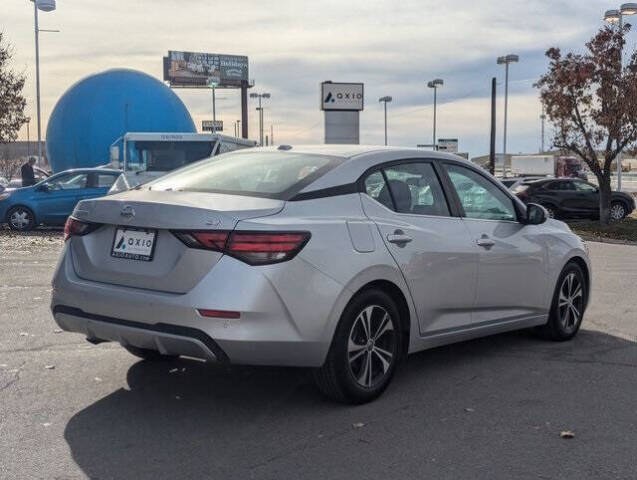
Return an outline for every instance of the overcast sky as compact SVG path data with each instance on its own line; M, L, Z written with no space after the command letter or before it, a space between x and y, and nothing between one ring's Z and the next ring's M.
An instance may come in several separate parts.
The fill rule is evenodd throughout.
M70 85L89 74L115 67L130 67L162 78L162 58L169 49L247 55L250 60L250 77L256 81L255 91L266 91L273 94L265 109L265 127L273 124L276 143L323 143L323 115L319 108L319 84L322 80L365 82L365 109L361 114L361 143L380 144L383 140L383 119L379 96L392 95L395 101L389 105L389 144L410 146L431 141L433 96L424 83L438 76L446 81L438 96L438 137L459 137L461 151L469 151L472 157L489 152L490 77L496 76L501 84L505 72L495 62L497 56L512 53L520 54L520 63L511 67L509 107L509 152L536 152L540 144L540 107L533 83L546 67L544 51L551 46L580 50L600 25L603 11L618 6L603 0L434 0L265 1L157 0L59 0L56 12L40 13L40 28L59 29L61 33L41 33L40 51L42 91L43 131L54 104ZM32 4L27 0L0 0L0 26L15 49L13 67L29 76L25 89L28 114L35 120L35 72ZM199 128L201 120L213 117L209 92L201 90L176 90L190 111ZM240 117L239 90L219 92L216 112L232 134L232 122ZM258 138L255 105L250 105L250 138ZM498 103L498 151L501 147L503 103L501 94ZM35 125L32 121L31 138L35 137ZM26 127L20 137L26 140Z

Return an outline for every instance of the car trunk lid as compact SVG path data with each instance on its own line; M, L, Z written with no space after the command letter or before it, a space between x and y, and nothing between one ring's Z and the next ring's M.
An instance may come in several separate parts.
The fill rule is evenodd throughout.
M76 207L73 216L83 221L98 223L102 226L88 235L71 238L71 247L74 267L78 276L83 279L124 286L174 293L186 293L194 287L221 257L223 253L188 248L170 230L233 230L238 221L276 214L284 207L284 201L244 196L194 192L134 190L103 198L83 201ZM146 261L112 256L115 236L118 229L143 229L155 232L152 260Z

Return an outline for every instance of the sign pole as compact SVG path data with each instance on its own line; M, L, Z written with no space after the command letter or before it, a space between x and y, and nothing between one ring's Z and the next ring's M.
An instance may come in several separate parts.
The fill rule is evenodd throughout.
M212 91L213 115L213 121L212 132L215 133L216 129L216 107L215 90L215 86L213 83L212 87Z

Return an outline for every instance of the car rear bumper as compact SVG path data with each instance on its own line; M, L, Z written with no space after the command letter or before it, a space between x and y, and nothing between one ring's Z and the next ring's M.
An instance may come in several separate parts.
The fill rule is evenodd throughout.
M218 344L203 331L192 328L160 323L151 325L109 317L87 313L77 308L58 305L52 309L57 324L64 330L85 334L89 341L96 343L107 341L117 341L123 346L129 346L157 351L165 355L182 355L206 360L228 362L228 357Z
M72 251L67 243L54 275L51 308L57 323L63 330L85 334L90 341L116 341L123 345L156 350L164 354L188 356L213 361L226 361L239 364L317 367L322 365L330 345L332 333L326 325L336 296L342 287L323 278L314 280L323 286L324 293L329 285L331 290L321 300L322 305L315 307L306 305L314 300L307 300L303 310L297 311L290 302L285 302L274 285L277 281L232 258L223 257L198 285L186 294L175 294L118 286L79 278L73 268ZM296 259L288 263L281 277L287 281L319 275L316 270ZM208 318L199 314L198 309L211 309L241 312L239 319Z

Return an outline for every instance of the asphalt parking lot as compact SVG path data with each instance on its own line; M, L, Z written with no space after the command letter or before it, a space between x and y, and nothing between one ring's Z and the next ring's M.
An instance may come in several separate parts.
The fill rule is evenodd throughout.
M319 397L309 381L307 372L299 369L224 367L188 360L157 364L139 361L115 344L88 345L80 335L58 332L49 311L50 279L62 242L57 232L15 238L0 230L0 479L100 478L170 479L193 478L236 479L260 478L283 479L470 478L474 479L637 478L637 246L589 243L594 269L593 299L580 335L571 343L547 343L520 332L429 350L411 357L383 397L369 405L350 407L330 403ZM571 430L575 438L562 439L559 432Z

